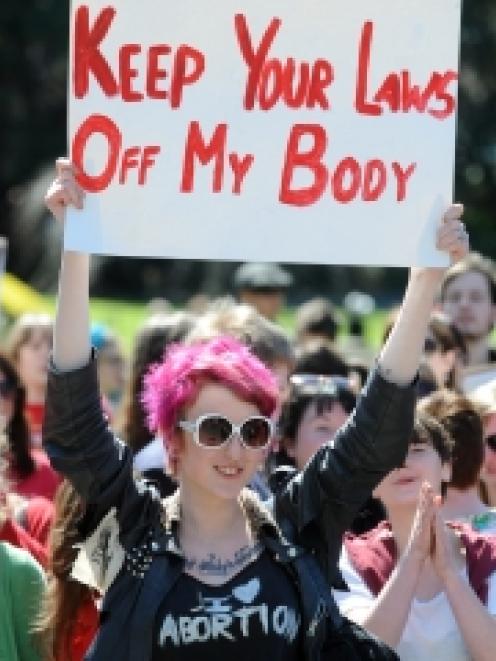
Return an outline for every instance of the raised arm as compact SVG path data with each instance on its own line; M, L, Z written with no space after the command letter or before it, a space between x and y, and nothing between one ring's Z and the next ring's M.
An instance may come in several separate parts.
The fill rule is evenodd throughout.
M410 272L410 277L398 317L379 358L379 365L384 376L389 380L400 385L410 383L417 372L429 318L431 313L434 299L444 272L444 268L413 268ZM468 236L460 219L463 212L463 206L455 203L447 211L437 233L437 247L448 254L452 263L458 261L467 254L469 245Z
M80 367L87 363L90 355L89 330L89 255L75 252L64 251L62 258L54 333L53 359L57 369L64 371ZM67 206L72 204L77 208L82 208L84 193L75 180L73 165L66 159L57 159L57 176L47 193L45 200L47 206L59 222L63 222Z
M423 483L418 506L407 546L399 559L393 572L377 597L368 609L361 609L357 611L347 610L345 605L347 597L345 596L341 606L348 617L356 621L392 647L397 647L401 639L417 589L419 579L425 563L429 555L432 542L431 527L435 511L434 494L429 484Z
M336 540L325 548L329 571L337 560L343 532L348 529L356 513L385 475L403 462L411 435L416 394L413 383L417 371L434 298L444 270L440 268L412 269L400 313L388 340L380 355L377 368L373 370L352 415L336 435L333 443L322 446L305 468L277 498L280 515L290 517L302 533L309 525L316 526L327 540ZM445 215L437 235L437 246L448 253L452 262L460 260L468 251L468 237L460 220L462 205L452 205Z
M71 481L84 501L112 506L118 502L120 493L130 476L130 453L114 436L102 411L95 361L90 358L89 325L89 255L73 252L64 252L62 258L54 338L53 364L49 371L43 437L44 447L55 469ZM45 202L59 222L63 222L67 206L72 205L82 209L84 194L76 182L73 165L66 159L58 159L57 164L57 176L46 194Z

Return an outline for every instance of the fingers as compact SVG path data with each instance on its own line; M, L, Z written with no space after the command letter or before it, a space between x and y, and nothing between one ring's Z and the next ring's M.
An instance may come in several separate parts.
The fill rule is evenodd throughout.
M463 215L464 209L463 204L457 203L453 203L448 209L445 213L443 217L443 221L446 222L450 220L458 220Z
M76 180L76 169L69 159L64 157L57 159L56 164L57 177L49 188L45 197L46 206L59 221L63 220L67 206L72 205L79 209L83 207L85 193Z
M438 230L437 237L436 247L440 250L449 254L452 263L458 261L467 255L469 251L469 237L464 224L461 220L463 209L463 205L459 204L452 204L443 216L443 221Z
M441 515L439 509L437 509L434 514L432 527L433 531L436 541L436 546L439 550L440 545L444 544L446 537L447 532L445 522Z
M431 486L428 482L424 482L421 487L419 499L419 507L418 507L421 519L422 524L426 523L432 519L434 508L434 494L433 490Z

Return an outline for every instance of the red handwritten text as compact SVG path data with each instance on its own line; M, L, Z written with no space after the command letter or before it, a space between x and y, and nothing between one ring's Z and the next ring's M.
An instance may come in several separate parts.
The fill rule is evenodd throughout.
M370 101L368 99L368 78L373 32L373 24L370 20L363 25L360 42L355 102L355 109L361 114L376 116L381 115L386 107L393 113L401 112L407 113L413 110L422 113L426 112L437 119L442 120L447 118L454 112L456 105L455 96L448 91L449 85L459 77L453 69L442 73L435 71L431 73L429 80L424 89L411 81L411 73L407 70L403 70L398 73L393 72L388 74Z
M141 187L146 184L148 170L155 164L155 157L162 151L159 145L148 145L142 148L137 146L126 148L122 153L122 137L121 132L115 123L109 118L104 115L95 114L90 116L83 122L74 136L72 146L72 159L78 172L77 178L81 186L88 192L99 192L107 188L115 177L119 161L121 162L119 170L119 184L126 184L129 169L138 169L138 183ZM102 172L98 175L91 175L86 172L84 165L84 153L88 140L98 132L106 138L108 145L108 153L107 162Z
M293 109L303 107L329 109L330 105L326 90L334 80L334 71L330 62L319 57L312 65L305 61L298 63L290 56L284 63L275 58L267 59L269 51L281 24L281 19L273 18L255 50L245 16L239 13L235 17L235 30L242 56L249 70L245 89L244 106L245 110L253 110L257 101L262 110L271 110L280 99L288 107Z
M161 58L171 55L171 47L166 44L154 45L146 49L140 44L123 44L118 50L118 74L114 73L112 67L101 50L102 43L108 33L116 14L115 7L107 7L101 10L91 26L88 6L82 5L76 10L74 30L74 63L72 75L73 90L76 98L84 98L89 90L90 73L94 77L102 91L108 97L120 96L124 102L140 102L146 97L153 99L167 100L172 108L178 108L182 100L184 89L198 81L205 70L205 56L198 50L188 45L180 45L172 58L169 89L165 89L164 82L170 73L161 62ZM136 89L136 80L139 75L138 67L140 59L145 61L146 77L145 89Z
M333 171L329 170L323 161L328 142L327 133L320 124L296 124L292 128L288 141L282 173L279 195L280 202L296 206L305 206L315 203L320 199L329 184L331 196L337 201L344 204L359 199L366 202L374 202L384 194L390 174L387 164L379 159L372 159L361 165L353 156L347 156L340 161ZM394 161L390 168L396 184L396 200L401 203L407 195L406 185L416 167L415 162L405 167ZM294 171L298 168L304 168L313 175L313 183L309 186L294 188L292 184ZM311 148L303 152L300 148L301 139L309 136L313 142Z
M208 143L204 140L199 123L195 121L190 123L188 131L184 155L182 178L180 190L184 193L191 193L194 188L195 157L199 160L202 165L207 165L210 161L215 160L212 184L212 192L217 193L222 190L226 157L227 124L218 124L211 139ZM247 154L241 157L237 153L233 152L228 155L227 160L232 171L234 179L232 190L232 194L240 194L243 181L254 160L253 154Z

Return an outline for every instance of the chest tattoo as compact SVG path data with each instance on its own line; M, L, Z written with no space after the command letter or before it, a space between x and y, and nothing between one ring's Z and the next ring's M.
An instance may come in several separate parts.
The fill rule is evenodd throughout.
M259 556L262 549L262 544L258 543L252 546L246 545L236 551L233 558L223 559L213 553L208 554L206 558L199 559L186 557L185 562L185 570L198 572L204 575L221 577L225 577L235 573L244 566Z

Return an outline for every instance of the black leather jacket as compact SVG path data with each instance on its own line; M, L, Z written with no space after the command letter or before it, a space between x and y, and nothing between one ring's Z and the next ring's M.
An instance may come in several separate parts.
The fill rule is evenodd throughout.
M54 468L69 479L89 507L93 529L108 511L115 506L119 529L119 540L126 554L125 562L104 597L98 634L85 659L93 661L145 661L151 658L153 627L157 609L183 570L183 559L177 536L178 513L160 501L155 492L133 479L131 452L109 429L101 408L95 363L92 359L88 365L74 371L59 373L52 367L49 376L43 442ZM264 508L255 506L251 516L258 521L259 538L275 560L284 566L296 582L302 605L304 659L319 660L326 629L326 612L314 583L306 573L303 558L316 558L327 580L338 587L341 579L336 568L344 530L348 528L358 509L385 475L403 462L412 429L415 394L413 386L399 387L386 381L376 369L372 373L351 417L337 435L333 447L326 445L319 450L304 470L277 492L273 504L273 518L264 514Z

